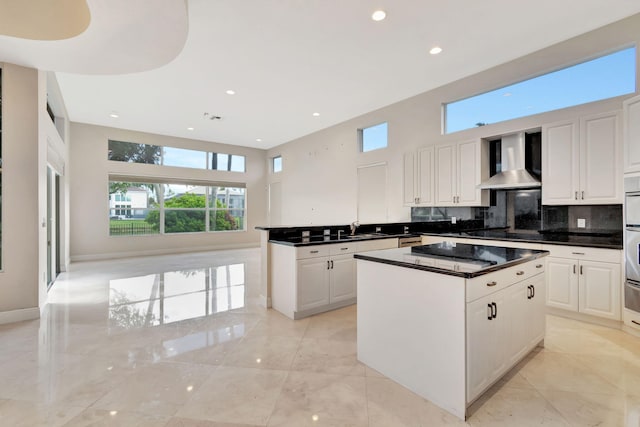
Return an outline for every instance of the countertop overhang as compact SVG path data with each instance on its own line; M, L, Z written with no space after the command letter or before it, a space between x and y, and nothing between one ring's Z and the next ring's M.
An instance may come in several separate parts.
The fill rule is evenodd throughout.
M339 239L337 234L325 235L319 235L307 237L299 237L299 236L287 238L271 239L267 242L272 243L298 247L301 246L308 246L324 244L330 244L347 243L360 241L384 239L395 238L420 237L420 234L412 233L407 234L367 233L351 235L348 234L341 235Z
M590 247L609 249L623 249L622 231L608 234L603 233L577 232L547 232L543 231L527 233L515 233L507 231L497 230L477 230L475 231L443 232L422 232L421 235L430 236L487 240L494 240L516 242L540 244L548 244L569 246Z
M448 242L394 249L390 249L354 254L354 258L362 260L387 264L402 267L467 278L472 278L547 256L549 251L494 246L459 244L452 244ZM443 260L477 266L477 271L458 271L446 268L417 264L414 259L427 258L437 260Z

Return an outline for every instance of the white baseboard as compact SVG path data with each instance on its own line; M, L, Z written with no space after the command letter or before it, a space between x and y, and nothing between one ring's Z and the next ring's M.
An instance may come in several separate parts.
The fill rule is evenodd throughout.
M21 309L3 312L0 312L0 324L14 323L27 320L31 320L40 318L40 310L37 306L32 308Z
M622 321L618 321L585 314L557 308L546 306L546 313L557 316L585 322L607 327L615 329L622 329L623 324Z
M188 248L176 248L158 249L138 251L119 252L113 253L92 254L84 255L71 255L71 262L95 261L143 256L165 255L185 253L200 252L220 250L230 250L237 249L256 248L260 247L260 242L255 242L253 243L247 243L228 245L201 246Z

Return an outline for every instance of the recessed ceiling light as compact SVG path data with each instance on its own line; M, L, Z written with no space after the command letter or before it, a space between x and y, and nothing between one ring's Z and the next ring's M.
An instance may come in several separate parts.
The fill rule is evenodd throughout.
M386 17L386 12L382 10L376 10L371 16L372 20L377 21L381 21L385 19Z
M227 89L226 94L230 95L234 95L235 93L235 91L233 90L228 90Z
M262 139L261 138L257 138L256 141L257 142L262 142Z
M194 127L187 127L188 132L189 131L193 131L194 129Z
M442 52L442 48L438 46L434 46L429 52L430 54L435 55L436 55Z
M113 112L108 115L112 118L117 118L120 116L117 113Z
M315 117L321 116L320 115L320 113L316 112L315 111L312 115Z

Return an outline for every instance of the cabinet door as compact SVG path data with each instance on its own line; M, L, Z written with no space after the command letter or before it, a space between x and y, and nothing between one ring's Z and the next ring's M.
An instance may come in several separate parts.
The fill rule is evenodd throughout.
M457 149L458 158L457 171L458 196L457 203L463 206L477 206L482 203L481 194L483 192L476 187L481 183L481 170L482 166L481 157L481 145L480 141L471 141L458 144Z
M419 149L417 154L418 158L417 189L418 204L424 206L434 205L434 146Z
M578 311L578 261L573 259L552 257L548 256L546 259L546 272L547 278L546 301L547 305L550 306L574 311Z
M539 274L509 288L505 298L510 320L507 325L509 339L505 342L507 353L508 366L512 366L521 359L544 338L546 326L545 293L545 274Z
M546 205L561 204L574 204L578 202L579 172L579 158L577 154L579 149L579 142L577 132L577 126L575 122L562 122L543 126L542 131L542 203Z
M436 184L436 205L441 206L451 206L455 205L455 201L454 197L457 197L456 168L456 145L446 145L436 146L435 150L436 176L435 182Z
M503 312L505 306L503 298L504 292L500 291L467 304L467 402L472 401L492 383L502 372L506 366L505 362L504 339L504 325L508 320ZM491 318L491 307L495 303L496 318Z
M591 204L611 204L622 203L622 172L621 139L619 135L619 117L617 113L608 113L587 117L581 119L580 144L580 185L579 194L580 202Z
M415 152L409 152L404 154L403 161L403 204L406 206L414 206L416 203L416 178L415 180L416 172Z
M546 294L545 278L545 274L540 274L532 278L530 285L533 287L533 294L532 298L528 300L529 312L531 314L531 318L528 324L527 334L529 338L529 343L528 348L532 348L542 341L545 337L546 327L545 292Z
M329 304L329 270L330 264L329 257L314 258L299 260L297 262L297 307L298 311L302 311L323 306Z
M632 172L640 172L640 95L632 98L625 100L623 104L623 119L625 163L624 170L625 173Z
M351 299L356 297L356 261L350 253L345 255L335 256L330 259L330 303Z
M592 261L580 261L579 310L583 313L615 320L621 320L621 284L620 265L616 264Z
M533 304L530 298L531 292L529 289L531 282L527 280L506 288L505 301L505 311L508 311L508 321L506 322L505 347L507 364L511 365L515 364L525 353L531 339L529 335L529 325L533 320Z

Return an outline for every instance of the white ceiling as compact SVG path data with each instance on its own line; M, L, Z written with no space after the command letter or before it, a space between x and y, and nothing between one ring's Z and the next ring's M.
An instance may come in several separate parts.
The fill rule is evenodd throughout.
M78 50L84 61L98 64L91 70L56 65L57 76L70 118L73 121L259 148L269 148L516 58L639 12L640 0L546 0L526 1L500 0L449 0L445 1L403 0L188 0L188 34L185 42L180 18L168 23L167 19L181 2L176 0L155 0L152 14L140 20L140 27L126 15L109 15L114 29L107 35L136 44L142 37L149 50L129 49L115 56L122 44L104 45L95 51ZM378 23L370 19L371 13L379 7L387 12L387 19ZM105 4L115 0L88 0L92 15L91 30L97 17L93 3ZM154 20L163 21L163 29L159 31L156 40L149 38ZM143 72L146 55L153 57L146 65L162 63L158 68ZM118 66L126 68L127 63L135 65L129 74L116 75ZM103 55L121 62L110 66L100 64ZM445 50L439 55L430 55L427 51L437 44ZM203 116L205 112L223 117L213 121ZM72 63L80 59L68 54L62 57ZM0 36L0 56L6 38ZM113 111L120 115L116 120L108 115ZM184 43L183 49L176 54L176 46ZM234 90L236 95L226 95L228 89ZM119 25L121 18L129 25Z

